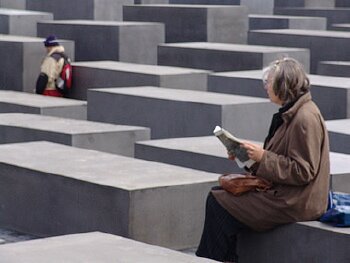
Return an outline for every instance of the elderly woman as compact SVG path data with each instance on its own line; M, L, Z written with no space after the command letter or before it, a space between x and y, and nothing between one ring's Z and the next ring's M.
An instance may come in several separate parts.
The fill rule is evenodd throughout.
M236 262L236 235L241 229L246 228L258 231L263 231L271 229L279 225L301 221L316 220L324 213L327 207L327 197L329 185L329 145L327 132L323 118L318 108L313 101L309 89L309 80L301 64L292 58L285 58L273 62L264 72L264 86L271 101L281 106L278 112L273 115L272 122L263 148L259 145L249 142L245 142L241 145L246 149L250 158L257 162L251 169L252 174L268 180L273 183L273 187L264 192L251 191L237 197L219 187L212 189L207 198L205 223L201 240L196 255L224 262Z

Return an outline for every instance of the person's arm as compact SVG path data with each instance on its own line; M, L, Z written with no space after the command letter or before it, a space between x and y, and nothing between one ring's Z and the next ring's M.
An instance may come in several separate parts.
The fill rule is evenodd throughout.
M306 119L301 118L293 127L294 127L291 133L293 137L287 142L285 155L279 155L273 152L265 150L261 160L256 174L269 180L276 183L292 185L301 185L308 184L317 174L319 168L324 137L323 127L319 116L315 114Z
M36 94L43 94L44 91L47 85L48 81L48 77L45 73L41 72L38 77L36 84Z

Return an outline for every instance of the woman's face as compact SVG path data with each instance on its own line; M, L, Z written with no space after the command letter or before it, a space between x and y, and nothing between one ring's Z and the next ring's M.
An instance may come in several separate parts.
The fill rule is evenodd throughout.
M283 105L283 101L276 95L273 89L272 81L272 77L270 73L265 81L264 79L264 88L267 92L269 98L271 102L275 103L279 105Z

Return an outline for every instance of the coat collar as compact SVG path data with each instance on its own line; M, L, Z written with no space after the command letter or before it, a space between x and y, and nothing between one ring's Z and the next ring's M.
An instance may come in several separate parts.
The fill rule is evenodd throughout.
M282 118L284 121L285 122L289 122L293 117L296 113L306 102L311 101L312 97L310 92L308 92L300 96L300 97L295 103L292 107L282 114Z

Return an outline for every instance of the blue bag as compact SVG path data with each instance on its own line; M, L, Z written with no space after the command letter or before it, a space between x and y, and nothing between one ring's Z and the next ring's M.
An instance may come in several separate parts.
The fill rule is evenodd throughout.
M349 227L350 225L350 194L346 193L337 192L333 192L332 189L329 193L329 200L328 207L327 211L323 214L319 220L320 221L326 223L330 223L335 226L340 227Z

